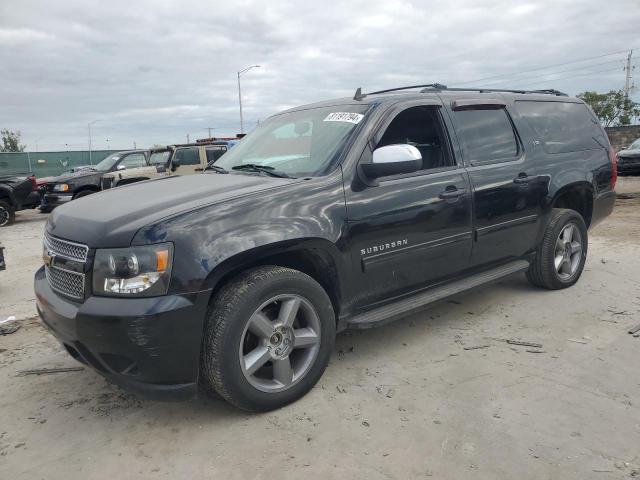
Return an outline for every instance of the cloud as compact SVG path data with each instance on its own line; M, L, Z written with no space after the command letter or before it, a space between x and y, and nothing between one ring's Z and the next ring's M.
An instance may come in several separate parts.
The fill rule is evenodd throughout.
M184 141L204 136L210 126L217 135L236 133L239 129L236 72L249 65L261 64L242 77L244 115L248 127L283 108L351 94L361 85L365 91L406 84L438 82L453 85L499 75L483 82L498 87L557 87L573 94L586 89L607 90L624 86L623 53L596 60L525 73L535 67L566 62L636 47L640 11L635 0L621 0L612 8L603 8L600 0L566 1L551 0L516 4L508 0L415 1L395 0L342 0L320 3L284 0L261 2L252 0L207 2L160 0L93 2L78 0L25 0L0 4L0 52L2 105L0 127L20 129L30 149L37 139L40 149L87 148L87 122L100 120L92 125L93 143L100 149L108 143L122 147Z

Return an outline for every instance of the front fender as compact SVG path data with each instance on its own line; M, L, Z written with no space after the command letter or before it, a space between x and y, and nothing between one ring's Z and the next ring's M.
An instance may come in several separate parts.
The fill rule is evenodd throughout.
M303 243L311 248L320 248L329 253L340 270L349 264L349 253L342 237L346 222L346 210L341 171L339 169L332 175L295 184L288 187L265 191L243 196L171 217L141 229L134 237L132 244L140 244L170 241L174 243L174 262L170 289L171 293L186 293L207 290L233 266L247 265L261 256L282 253Z

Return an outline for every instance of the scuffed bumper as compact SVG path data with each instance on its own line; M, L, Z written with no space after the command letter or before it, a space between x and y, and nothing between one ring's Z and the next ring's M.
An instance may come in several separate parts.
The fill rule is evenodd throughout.
M188 295L171 295L159 297L130 299L98 297L90 297L81 304L64 299L51 290L42 267L35 274L35 292L38 312L44 324L75 359L91 367L112 382L131 392L159 400L176 400L190 398L196 394L201 342L205 315L210 293L206 291Z

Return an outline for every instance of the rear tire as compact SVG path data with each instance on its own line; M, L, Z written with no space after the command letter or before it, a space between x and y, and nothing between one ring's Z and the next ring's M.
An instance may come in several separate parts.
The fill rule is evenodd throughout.
M566 209L553 209L542 240L537 250L535 259L526 274L528 280L535 286L552 290L567 288L575 284L581 276L587 256L588 244L588 234L586 225L581 215L577 211Z
M15 210L12 205L7 202L3 200L0 200L0 227L4 227L12 225L15 221Z
M326 292L313 278L299 271L277 266L261 266L242 273L221 288L212 300L208 310L201 359L201 379L207 387L238 408L251 411L268 411L282 407L301 398L316 384L328 364L335 340L335 316L332 304Z

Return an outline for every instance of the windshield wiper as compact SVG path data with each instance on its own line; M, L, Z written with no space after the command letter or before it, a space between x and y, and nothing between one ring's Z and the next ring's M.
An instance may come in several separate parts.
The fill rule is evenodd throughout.
M232 167L233 170L246 171L265 173L271 176L281 178L295 178L283 172L278 171L273 167L264 165L254 164L243 164Z
M212 170L218 173L223 174L229 174L228 170L224 169L223 167L217 166L212 162L210 162L205 168L204 170Z

